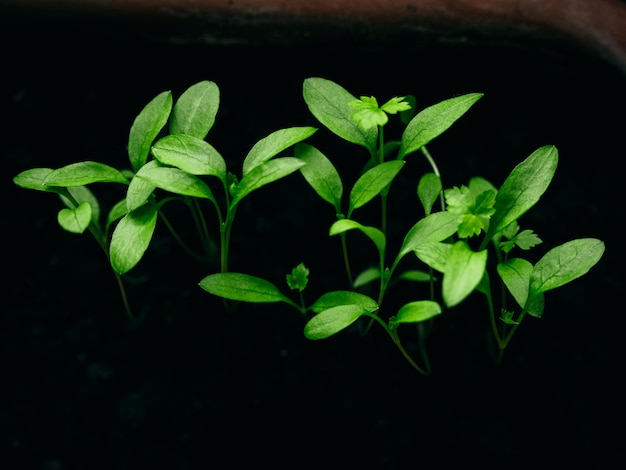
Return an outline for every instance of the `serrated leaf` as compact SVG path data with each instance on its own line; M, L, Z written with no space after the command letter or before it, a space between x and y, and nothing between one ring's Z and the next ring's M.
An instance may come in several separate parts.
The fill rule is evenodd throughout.
M308 268L303 264L305 263L301 263L291 270L293 271L285 277L288 285L290 289L295 290L302 292L306 287L308 283L308 277L310 272Z

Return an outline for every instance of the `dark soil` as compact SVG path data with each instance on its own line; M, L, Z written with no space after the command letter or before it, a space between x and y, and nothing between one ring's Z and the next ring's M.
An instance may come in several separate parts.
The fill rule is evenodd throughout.
M440 468L449 464L501 466L539 463L605 468L623 460L624 368L622 250L623 198L621 164L624 154L625 77L590 57L563 51L513 45L324 45L276 48L174 45L108 32L18 24L4 29L0 105L2 120L4 299L0 337L2 346L1 469L191 469L248 467L291 468ZM303 319L286 306L242 306L230 313L196 285L212 268L190 262L161 230L147 257L128 279L130 303L146 318L137 326L126 318L115 282L103 255L89 237L65 234L55 222L60 203L53 195L18 189L10 180L22 170L92 159L123 167L128 130L139 110L160 91L172 90L175 95L204 78L216 82L221 90L221 109L209 139L235 171L252 144L272 131L292 125L317 125L307 111L301 95L302 79L311 76L330 78L357 95L391 96L415 94L421 107L465 92L484 92L484 99L431 147L451 185L465 184L471 176L482 175L498 185L513 167L541 145L555 144L560 152L560 169L540 205L523 219L550 247L577 237L598 237L606 242L606 256L585 278L547 294L545 317L525 321L500 366L492 364L484 339L487 317L480 299L438 321L428 344L434 373L427 378L416 373L378 328L364 339L349 331L320 342L307 341L302 335ZM311 266L313 291L335 279L334 246L324 235L335 214L294 176L261 193L242 208L235 229L233 269L256 273L281 285L284 274L302 260ZM336 155L330 146L336 140L320 131L316 144L348 169L362 165L361 155ZM322 244L329 244L329 259L320 259L311 253ZM414 188L407 185L405 198L412 198Z

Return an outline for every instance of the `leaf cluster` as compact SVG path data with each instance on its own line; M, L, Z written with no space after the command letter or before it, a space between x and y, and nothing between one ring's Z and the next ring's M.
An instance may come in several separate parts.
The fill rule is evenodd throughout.
M543 242L531 229L521 228L521 217L537 204L552 180L558 165L558 149L550 145L539 147L513 169L499 187L480 177L471 178L465 186L444 188L438 167L427 146L443 134L483 98L481 93L470 93L445 100L416 112L414 96L394 97L379 107L376 97L356 97L335 82L314 76L303 82L303 98L309 110L325 130L363 150L366 157L356 182L347 188L331 157L305 141L320 129L308 126L279 129L257 142L244 157L239 172L228 168L224 157L206 139L216 120L220 102L219 87L212 81L201 81L191 86L175 101L171 90L160 93L141 110L131 126L128 141L128 167L117 169L99 162L84 161L57 168L33 168L15 176L14 183L24 188L57 194L64 205L57 214L60 227L73 234L89 231L103 250L118 280L128 315L133 316L124 291L123 277L140 262L150 245L158 223L163 224L190 255L217 267L198 282L201 289L228 302L285 303L304 316L304 335L313 341L328 338L357 323L365 335L374 323L383 328L408 362L420 373L430 374L430 364L424 345L429 325L448 310L461 304L473 293L484 296L499 359L526 315L539 318L544 314L544 293L580 278L599 262L604 252L604 242L594 238L573 239L550 249L534 264L526 253ZM298 172L317 196L330 205L336 219L328 228L328 235L339 240L343 255L337 261L346 274L347 286L326 292L311 301L307 299L307 287L312 281L305 259L284 277L292 297L267 279L229 270L230 235L239 204L260 188ZM423 158L431 168L415 179L415 203L423 215L416 218L398 246L389 243L387 212L394 184L409 158ZM188 208L192 224L196 227L200 249L192 249L167 218L164 207L181 202ZM122 188L124 196L106 212L90 187L96 183ZM414 283L413 298L388 312L386 299L399 281ZM421 353L421 361L408 354L399 333L411 325ZM386 140L383 132L391 117L397 115L405 127L397 140ZM350 257L367 255L376 261L372 266L354 275ZM356 235L368 241L369 251L353 253L351 242ZM360 214L378 211L379 225L366 224ZM213 229L207 222L209 211L215 215Z

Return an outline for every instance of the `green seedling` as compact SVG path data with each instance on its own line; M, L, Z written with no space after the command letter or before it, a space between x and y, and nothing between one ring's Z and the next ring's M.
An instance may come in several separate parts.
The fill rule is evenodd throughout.
M380 106L376 97L357 97L330 80L314 77L304 80L303 97L310 112L325 129L350 144L367 158L353 184L348 189L332 160L306 140L319 130L308 126L280 129L255 144L244 159L239 177L227 169L224 158L206 140L220 106L218 85L206 80L189 87L174 104L171 91L160 93L140 112L131 128L128 144L129 167L119 170L98 162L80 162L57 169L38 168L25 171L14 177L14 183L24 188L57 193L65 205L57 217L62 228L73 233L90 232L105 253L119 284L127 313L132 316L121 278L138 264L149 247L158 219L166 226L189 255L219 266L198 282L201 289L230 302L284 303L304 317L304 336L311 340L323 340L356 324L363 335L375 324L383 328L409 364L422 375L432 372L425 344L432 322L441 320L448 309L457 308L473 293L484 296L499 362L513 335L527 316L539 318L543 315L545 293L581 277L600 261L605 243L595 238L573 239L550 249L533 264L528 253L543 241L530 229L522 229L521 217L537 204L552 180L558 165L558 150L552 145L540 147L515 167L498 188L482 177L473 177L460 187L443 188L441 173L427 146L451 127L484 96L477 92L450 98L415 113L415 97L393 97ZM269 280L229 269L230 238L236 211L242 200L261 187L298 172L317 196L330 205L336 220L328 227L328 236L337 238L341 248L340 265L345 272L347 282L308 301L306 294L310 273L304 260L285 276L286 293ZM389 227L399 223L388 218L388 200L394 196L394 182L401 176L408 158L424 158L430 169L415 178L415 213L419 213L399 244L389 243ZM188 208L199 236L201 250L193 250L180 236L163 212L164 205L181 200ZM100 204L88 186L97 183L122 187L125 193L102 221ZM393 288L400 282L415 284L413 296L394 308ZM412 325L421 358L412 357L403 344L400 333ZM384 131L391 118L405 126L398 140L386 140ZM351 260L373 258L372 266L354 275ZM364 238L369 249L353 253L352 235ZM211 231L206 206L216 215L216 228ZM365 223L375 211L378 224Z
M305 163L291 156L277 156L317 131L311 127L296 127L277 130L255 144L244 159L240 178L229 171L221 154L205 140L215 121L220 99L218 86L210 81L202 81L188 88L174 104L171 91L162 92L146 105L136 118L130 130L128 142L129 167L119 170L101 163L88 161L71 164L58 169L36 168L22 172L14 178L14 183L24 188L57 193L67 207L59 212L58 221L62 228L75 234L89 230L106 255L117 279L128 315L133 317L121 277L139 264L149 246L159 218L190 256L210 262L219 256L220 271L227 271L231 232L237 209L242 200L258 189L293 173ZM164 213L163 206L182 201L187 206L199 236L201 250L194 250L181 238ZM125 192L124 197L110 209L104 221L101 217L101 204L88 186L97 183L123 185ZM203 201L212 206L217 216L217 238L212 233L207 223ZM216 186L222 190L219 194L212 187Z
M542 146L513 169L499 189L481 177L470 178L468 185L442 190L441 175L426 145L443 133L472 107L483 95L476 93L455 97L426 108L408 120L399 141L384 142L383 131L391 115L408 111L413 97L394 98L379 107L375 97L357 98L335 83L321 78L310 78L304 81L303 94L309 109L322 125L344 140L366 149L369 159L359 178L350 189L347 206L343 206L344 186L335 166L321 151L306 143L296 145L295 156L307 163L299 170L316 193L333 206L338 219L329 227L329 235L341 238L345 268L351 289L331 291L307 304L302 293L308 282L308 271L303 263L287 276L287 286L299 292L299 302L294 301L273 284L260 278L239 273L218 273L207 276L199 284L206 291L228 299L247 302L286 302L308 318L303 331L307 339L318 340L337 334L363 317L369 318L366 330L375 322L385 329L394 343L413 367L424 375L430 373L430 365L423 343L427 330L424 324L461 303L475 291L486 297L493 334L498 347L497 362L526 315L542 317L545 292L573 281L584 274L599 261L604 251L604 243L596 239L573 240L551 249L536 264L511 254L515 248L524 253L542 242L532 230L520 230L518 220L539 201L554 176L559 159L555 146ZM399 247L387 247L387 202L394 180L402 170L406 159L420 152L433 169L420 177L415 190L425 216L415 221ZM413 299L394 312L385 312L383 305L390 287L400 279L431 284L429 297ZM353 278L346 235L350 231L359 232L369 240L377 265ZM400 339L399 327L407 324L417 324L417 336L423 357L422 366L409 356ZM379 226L365 226L358 221L355 212L377 197L381 198ZM370 283L378 283L378 295L373 297L358 290ZM407 257L415 263L413 269L399 271L400 262ZM496 258L495 269L488 269L489 256ZM509 296L514 299L518 309L509 310ZM503 292L497 308L493 292ZM491 283L498 283L507 290L498 289ZM441 202L439 210L434 209L437 201ZM439 293L433 288L438 283Z

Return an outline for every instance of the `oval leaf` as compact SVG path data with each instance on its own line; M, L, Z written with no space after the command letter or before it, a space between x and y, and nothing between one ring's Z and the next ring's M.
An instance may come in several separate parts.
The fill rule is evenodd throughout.
M330 234L331 236L343 233L349 230L356 229L362 232L373 241L377 248L380 255L384 254L386 243L386 238L383 232L375 227L365 226L355 221L348 219L340 219L333 223L330 229Z
M13 178L14 184L23 188L49 192L59 193L60 192L58 188L50 187L46 186L44 182L50 173L55 170L48 168L33 168L35 169L26 170L20 173Z
M558 152L554 146L544 146L532 153L529 157L514 168L497 193L494 206L495 212L491 217L487 239L488 239L527 212L542 196L552 179L556 170L558 162Z
M226 178L226 164L223 158L215 148L205 141L192 136L179 134L162 137L152 146L152 153L159 162L165 165L173 166L192 174L197 175L212 175L218 177L221 181L225 182Z
M505 262L497 264L497 270L498 274L509 291L520 307L524 307L528 299L530 283L530 278L533 268L532 264L526 260L519 258L511 258Z
M290 174L302 167L306 162L293 157L284 157L272 160L256 168L245 176L232 190L233 199L231 202L232 207L237 204L247 195L253 191Z
M567 242L548 251L534 266L531 276L530 288L532 295L559 287L585 274L600 260L606 247L603 242L594 238L584 238Z
M282 294L278 288L268 281L257 277L240 273L226 272L228 273L217 273L209 275L202 279L199 284L202 289L214 295L231 300L255 303L262 303L283 302L292 303L289 299Z
M161 166L159 162L155 160L148 161L142 168L141 167L131 180L126 193L126 207L127 213L146 203L151 194L155 191L156 186L148 181L149 180L139 177L142 173L152 168Z
M130 129L128 144L128 152L130 163L135 172L146 163L152 143L167 122L172 108L173 101L171 91L166 91L161 93L154 98L146 105L135 119Z
M214 124L216 115L219 107L220 97L219 88L214 82L206 80L197 83L189 87L179 98L173 108L170 120L170 134L183 134L195 137L199 139L204 139Z
M300 170L301 174L320 197L334 206L337 213L341 213L341 200L343 192L343 188L341 179L336 169L328 158L311 145L300 143L295 146L294 153L295 157L303 160L306 164Z
M348 218L352 211L364 205L380 193L392 181L402 168L405 162L400 160L395 160L382 163L366 171L355 183L350 194L350 201L348 213Z
M416 115L408 124L402 136L400 149L397 158L401 159L407 155L418 150L443 133L457 120L471 108L484 94L478 93L471 93L442 101L423 110Z
M315 133L317 129L312 127L293 127L275 131L255 144L246 157L243 164L242 177L246 176L261 165L288 148L300 142Z
M461 217L457 214L444 211L442 212L436 212L429 215L417 222L409 231L406 235L397 258L398 260L410 252L414 251L421 245L428 243L439 242L444 240L456 233Z
M116 169L102 163L90 161L85 161L67 165L63 167L50 172L43 182L44 185L65 187L74 186L81 186L93 183L104 182L112 182L128 184L128 180L125 175Z
M313 340L324 339L335 334L344 329L356 321L362 315L368 313L368 310L359 305L339 305L323 311L311 318L304 327L304 334L306 338Z
M110 247L110 262L115 272L121 275L131 270L140 261L148 247L155 229L158 211L156 207L152 205L145 205L125 215L119 222L113 232Z
M155 186L170 192L181 195L208 199L216 202L211 190L207 184L198 177L177 168L165 167L151 167L137 173L136 177L147 181L151 184Z
M376 301L366 295L357 292L341 290L339 291L334 291L323 294L311 307L311 311L318 313L333 307L344 305L357 305L371 312L377 311L379 307Z
M424 321L442 313L441 307L436 301L423 300L421 301L416 301L408 303L401 307L396 316L395 323L412 323Z
M442 293L445 304L449 307L457 305L469 295L477 286L480 282L485 271L487 256L487 250L475 252L470 249L466 242L462 241L458 241L451 248L446 262L442 285Z
M317 77L312 77L304 80L303 87L303 96L309 110L317 120L338 136L352 143L366 147L373 156L376 152L378 129L374 127L365 130L359 127L356 121L351 118L355 111L349 104L357 99L341 86L329 80Z

